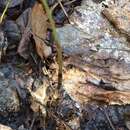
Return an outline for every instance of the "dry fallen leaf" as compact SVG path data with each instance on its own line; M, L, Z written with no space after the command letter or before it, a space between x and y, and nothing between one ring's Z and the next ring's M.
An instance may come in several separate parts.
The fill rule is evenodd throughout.
M43 8L41 4L37 2L34 6L32 10L31 18L32 30L34 37L34 38L36 45L36 49L38 54L41 58L46 57L48 57L51 53L51 48L45 44L44 39L45 41L47 29L48 27L48 23L47 21L48 19Z

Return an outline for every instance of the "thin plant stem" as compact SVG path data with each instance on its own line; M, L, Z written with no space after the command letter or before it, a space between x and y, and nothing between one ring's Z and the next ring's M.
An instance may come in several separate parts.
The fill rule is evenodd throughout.
M55 23L52 16L52 12L48 5L47 0L41 0L43 7L44 8L46 12L51 25L52 29L53 36L55 41L57 52L57 62L59 67L58 70L59 68L58 73L58 88L59 90L62 85L62 68L63 64L62 57L62 49L58 38L56 30Z

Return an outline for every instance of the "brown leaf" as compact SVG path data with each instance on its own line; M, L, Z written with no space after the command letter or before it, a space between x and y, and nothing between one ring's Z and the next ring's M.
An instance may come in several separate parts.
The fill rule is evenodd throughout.
M22 14L23 15L20 15L18 19L16 21L19 26L20 30L22 33L22 37L18 47L18 50L17 51L23 58L28 59L29 55L28 50L30 41L31 31L31 26L30 19L31 9L29 8L25 10Z
M47 20L48 20L44 10L43 9L42 5L37 2L34 6L32 10L31 18L32 30L32 31L34 35L34 39L36 43L36 49L38 54L41 58L46 57L48 57L51 53L51 48L45 44L44 39L46 38L46 34L48 26L48 24Z

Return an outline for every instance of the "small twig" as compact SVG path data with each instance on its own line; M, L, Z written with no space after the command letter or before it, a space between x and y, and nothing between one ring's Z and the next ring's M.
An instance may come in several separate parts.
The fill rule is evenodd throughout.
M2 23L3 19L8 8L11 1L12 0L8 0L8 1L4 10L0 18L0 25Z
M73 3L74 2L78 0L71 0L73 1L69 1L64 4L64 5L68 5Z
M62 49L58 38L56 30L55 23L52 16L52 12L49 7L46 0L41 0L43 6L48 16L48 18L50 22L52 29L53 36L55 41L57 52L57 61L59 66L58 75L58 88L59 90L62 85L62 68L63 64L62 57Z
M57 0L62 9L64 13L68 19L69 21L68 13L67 15L66 9L65 11L63 4L62 6L61 0Z
M30 53L30 55L35 63L37 65L38 65L37 61L33 54L34 53Z
M62 124L66 127L67 130L74 130L60 118L54 114L55 113L48 110L48 112L56 121L57 122L61 123Z
M53 12L55 8L60 4L58 2L56 3L50 8L52 12Z
M34 123L36 119L36 116L34 116L32 122L31 121L31 125L29 129L30 130L32 130Z

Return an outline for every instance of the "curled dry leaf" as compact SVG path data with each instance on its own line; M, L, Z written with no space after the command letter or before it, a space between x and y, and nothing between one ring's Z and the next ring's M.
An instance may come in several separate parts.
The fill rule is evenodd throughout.
M45 41L47 29L48 28L48 24L47 20L48 20L44 10L43 9L42 5L37 2L34 6L32 10L31 17L32 30L34 37L34 38L36 45L36 49L38 54L41 58L46 57L48 57L51 53L51 48L45 44L44 39Z

